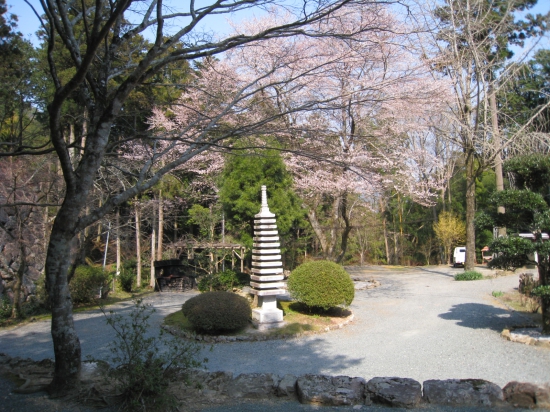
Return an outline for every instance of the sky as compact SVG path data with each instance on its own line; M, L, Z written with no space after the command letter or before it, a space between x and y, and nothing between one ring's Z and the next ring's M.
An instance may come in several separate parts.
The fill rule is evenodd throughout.
M39 20L28 5L24 0L7 0L9 12L18 16L18 30L37 47L38 41L34 33L39 29ZM214 16L205 21L204 29L220 34L228 33L231 29L225 16ZM527 12L534 14L540 13L544 14L550 11L550 0L538 0L537 6ZM550 33L538 43L537 48L550 48ZM39 0L28 0L37 10L41 11ZM521 55L521 50L516 48L513 52L517 55ZM240 15L231 17L235 19L244 17ZM252 12L247 12L244 14L250 16ZM183 0L174 0L180 2Z
M40 21L29 6L24 0L7 0L7 4L9 8L8 13L14 14L18 16L18 31L23 32L24 37L32 42L36 47L39 43L38 40L34 33L39 29ZM227 33L231 30L231 26L227 23L227 16L209 16L205 21L205 28L210 31L213 31L219 34ZM28 0L40 14L42 11L39 0ZM242 18L241 14L236 16L232 16L233 19L237 19ZM252 15L252 12L244 12L242 14ZM182 0L175 0L176 2L180 2Z

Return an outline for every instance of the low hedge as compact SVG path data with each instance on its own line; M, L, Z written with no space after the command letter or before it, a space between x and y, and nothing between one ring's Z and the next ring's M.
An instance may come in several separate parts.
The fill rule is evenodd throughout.
M248 323L251 316L251 308L247 299L234 293L222 291L204 292L203 293L190 299L183 304L182 311L193 327L197 332L214 334L215 333L236 331L245 327Z
M483 275L480 273L476 271L466 271L458 274L454 277L456 281L468 281L479 280L483 279Z

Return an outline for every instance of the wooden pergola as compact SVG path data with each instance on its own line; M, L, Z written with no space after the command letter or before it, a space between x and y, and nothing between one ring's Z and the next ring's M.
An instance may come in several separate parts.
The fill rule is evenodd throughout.
M219 268L219 263L223 261L228 254L231 254L231 269L235 268L236 259L240 259L240 271L244 273L244 260L246 251L246 247L240 244L221 242L205 242L183 241L173 243L172 247L176 247L177 254L180 258L186 254L189 261L194 260L195 254L202 251L207 250L209 251L210 259L217 272ZM216 258L221 255L221 260Z

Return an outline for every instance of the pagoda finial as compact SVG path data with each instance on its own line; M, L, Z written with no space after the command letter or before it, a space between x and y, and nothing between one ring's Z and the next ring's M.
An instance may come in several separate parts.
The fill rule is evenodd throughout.
M271 213L268 206L267 199L266 186L262 184L261 189L262 193L261 200L261 205L260 212L256 215L254 216L259 217L272 217L276 216L272 213Z

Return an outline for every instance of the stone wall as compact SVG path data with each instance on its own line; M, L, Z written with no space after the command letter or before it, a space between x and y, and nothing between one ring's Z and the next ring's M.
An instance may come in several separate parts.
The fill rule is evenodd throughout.
M230 372L210 372L202 370L186 370L170 384L170 392L187 405L203 403L207 405L261 402L291 401L322 406L353 406L357 410L362 405L379 405L393 407L410 408L441 405L447 407L492 409L511 408L550 408L550 388L538 386L530 383L510 382L503 389L491 382L479 379L426 380L421 384L413 379L394 377L376 377L369 380L359 377L337 376L308 374L300 376L289 375L281 376L269 373L253 373L234 375ZM28 359L12 358L0 352L0 374L11 373L26 382L19 388L13 391L19 393L31 393L44 388L50 381L53 375L54 362L48 359L38 362ZM90 364L84 364L80 384L85 385L92 385L103 400L108 394L102 390L112 391L112 385L101 385L106 380L90 368ZM88 395L93 391L84 390Z
M215 393L233 399L268 399L279 398L295 400L303 404L312 404L325 406L368 405L376 404L394 407L412 408L424 405L441 405L455 407L476 407L499 408L506 406L526 408L550 408L550 388L540 387L529 383L511 382L502 389L496 384L480 379L427 380L421 384L413 379L394 377L378 377L368 380L358 377L318 375L309 374L301 376L286 375L282 377L267 373L242 374L235 377L229 372L212 372L196 371L189 374L188 378L193 381L211 396Z

